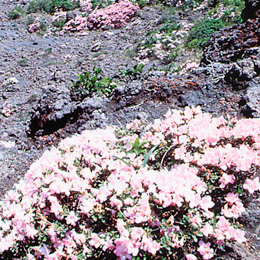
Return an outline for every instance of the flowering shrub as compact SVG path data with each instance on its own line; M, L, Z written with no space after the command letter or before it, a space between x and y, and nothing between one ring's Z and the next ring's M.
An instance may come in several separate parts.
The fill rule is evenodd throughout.
M28 25L28 30L30 33L34 33L38 31L39 30L41 26L40 21L40 17L37 17L34 21L33 23Z
M24 179L16 185L16 189L8 192L1 204L2 219L0 223L0 252L3 259L84 259L88 258L111 259L142 259L146 258L161 259L166 256L170 256L174 259L210 259L224 252L226 242L241 243L246 242L245 235L236 219L245 211L243 203L244 198L260 189L259 179L254 176L260 165L259 156L260 138L259 131L260 123L259 119L226 120L222 118L212 118L210 114L202 113L199 108L186 108L185 111L174 110L166 114L166 118L144 128L139 121L135 121L127 126L126 130L110 128L105 130L86 131L79 135L63 140L58 147L44 153L41 159L32 164Z
M83 15L78 15L73 19L69 20L65 25L64 29L70 31L80 31L84 29L86 29L87 25L87 18L82 16Z
M90 30L94 30L104 26L108 26L114 28L119 28L126 24L136 13L136 11L140 8L128 0L123 0L125 1L121 1L118 3L112 4L107 7L106 8L93 11L88 17L88 27Z
M13 113L13 111L14 109L12 105L6 102L5 104L4 102L1 113L5 116L8 117L12 115Z

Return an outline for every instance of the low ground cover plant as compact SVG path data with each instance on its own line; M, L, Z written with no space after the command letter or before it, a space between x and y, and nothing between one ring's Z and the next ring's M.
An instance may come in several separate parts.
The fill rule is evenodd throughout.
M53 14L56 10L56 9L60 9L64 11L67 11L75 9L80 7L80 2L77 0L76 1L70 0L37 0L39 1L34 0L30 2L27 9L27 13L32 13L41 12L43 11L49 14Z
M9 11L8 16L9 19L16 19L20 18L24 13L25 15L25 10L22 8L24 7L18 6Z
M194 26L191 30L187 38L186 42L186 46L189 48L203 48L207 43L214 32L219 30L224 27L224 22L220 19L211 19L207 18L201 21L197 21Z
M119 68L119 74L124 77L128 78L129 80L133 80L140 79L140 77L141 77L144 66L144 65L140 63L139 65L138 63L133 66L134 67L127 68L123 70L120 70Z
M116 87L116 83L111 78L103 77L102 76L102 69L100 68L96 68L94 65L92 73L91 71L86 71L80 74L78 74L78 79L77 81L73 81L70 90L71 96L73 100L82 100L86 97L92 97L94 94L99 95L109 96L112 92L115 87Z
M259 119L237 119L212 118L210 114L202 113L199 108L187 108L183 111L174 110L167 113L164 120L156 120L152 125L144 126L137 119L124 129L109 128L105 130L86 131L79 135L63 140L58 147L45 152L41 159L33 163L22 181L12 190L8 192L1 204L0 239L0 255L4 259L165 259L169 256L173 259L211 259L225 253L226 243L242 243L246 241L245 233L237 219L245 211L244 200L260 190L259 177L254 177L260 166L259 156L260 140L259 130L260 124Z

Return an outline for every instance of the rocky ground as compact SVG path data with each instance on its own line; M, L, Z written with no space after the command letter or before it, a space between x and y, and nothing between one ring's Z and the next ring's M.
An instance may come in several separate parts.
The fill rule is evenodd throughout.
M0 85L0 152L1 176L0 191L1 197L25 173L31 162L39 157L45 149L58 143L60 139L86 129L104 127L111 124L122 125L137 118L147 122L160 117L171 108L181 108L200 105L204 111L217 115L260 118L260 66L259 29L260 17L256 11L259 7L259 1L246 1L248 11L243 12L244 24L222 29L213 35L204 51L200 63L200 54L185 50L174 60L174 64L180 68L179 74L169 70L171 63L162 55L155 53L151 56L143 54L144 50L140 47L146 33L158 27L158 21L167 15L172 16L188 30L196 19L205 14L205 7L189 13L178 12L173 15L163 6L147 6L137 12L136 16L125 26L119 29L90 31L86 30L77 32L48 30L41 33L29 33L26 17L15 20L8 20L8 11L19 4L25 4L29 1L1 1L0 9ZM88 97L82 100L73 100L70 94L71 81L77 80L77 74L87 70L92 70L93 66L102 68L103 74L117 82L117 86L110 97ZM260 223L259 200L256 199L250 206L247 215L243 216L243 222L247 223L251 243L246 247L235 248L226 259L257 259L260 248L259 231ZM122 76L119 71L142 63L144 67L140 77L132 78ZM188 71L187 64L192 62L199 62L200 66ZM46 21L52 20L51 16L44 15Z

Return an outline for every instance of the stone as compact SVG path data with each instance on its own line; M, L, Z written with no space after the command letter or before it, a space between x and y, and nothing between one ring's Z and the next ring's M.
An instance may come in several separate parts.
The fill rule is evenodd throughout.
M245 0L245 9L243 10L241 15L244 21L246 21L248 19L253 19L257 17L257 15L259 15L260 4L260 0Z
M16 84L19 82L17 78L13 77L11 77L7 79L2 83L3 88L4 87L5 87L9 85Z
M242 114L247 117L260 118L260 84L258 84L248 88L246 94L246 99L249 101L243 107L241 111Z

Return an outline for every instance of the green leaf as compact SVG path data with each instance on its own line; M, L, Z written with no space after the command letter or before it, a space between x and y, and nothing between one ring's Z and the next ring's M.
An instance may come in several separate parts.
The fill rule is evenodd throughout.
M151 155L155 150L161 143L157 145L156 145L150 149L150 150L146 155L144 159L144 161L142 167L145 167L149 159L149 158Z
M123 159L116 156L113 156L114 159L117 159L121 161L127 165L127 166L131 167L131 164L128 163Z

